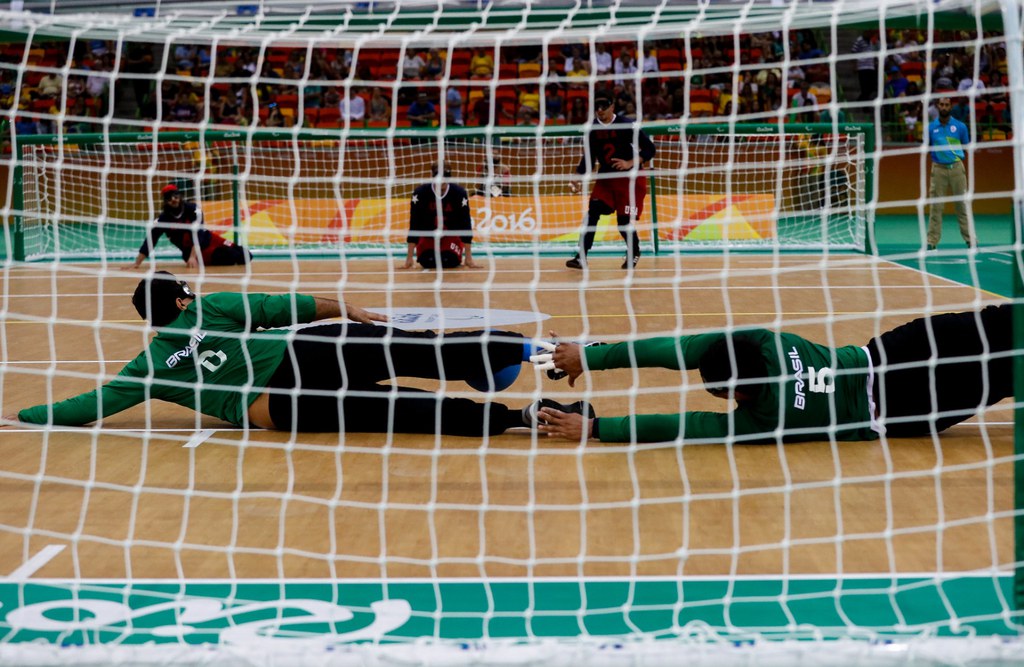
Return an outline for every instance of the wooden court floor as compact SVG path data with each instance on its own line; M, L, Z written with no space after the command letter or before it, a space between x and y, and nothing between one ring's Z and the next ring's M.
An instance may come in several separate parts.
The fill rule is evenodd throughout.
M1005 403L935 439L773 446L580 446L533 436L525 429L490 439L373 434L289 434L236 428L172 405L154 402L109 418L102 429L0 429L0 576L13 572L50 544L65 547L35 571L35 576L96 578L419 577L908 573L987 569L1012 563L1012 413ZM338 294L368 309L412 307L503 309L545 314L544 320L507 327L520 333L607 340L736 325L774 325L833 345L864 344L870 337L924 312L970 309L998 298L968 287L871 257L729 255L645 257L632 281L625 281L617 258L596 258L586 285L557 258L485 258L485 269L444 274L396 271L385 259L258 261L249 274L213 268L199 280L175 263L165 263L203 293L226 290ZM147 343L129 298L140 274L114 270L103 275L96 264L36 265L9 269L2 274L2 413L93 389L97 372L113 375ZM681 382L691 409L728 409L700 388L697 376L659 370L598 373L571 389L524 368L517 383L497 398L517 408L540 396L571 400L589 396L599 415L677 411ZM470 388L457 382L447 389L472 397ZM437 387L437 383L402 380L406 386Z

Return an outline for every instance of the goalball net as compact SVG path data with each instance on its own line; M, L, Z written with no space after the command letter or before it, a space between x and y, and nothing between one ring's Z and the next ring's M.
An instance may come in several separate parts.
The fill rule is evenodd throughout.
M20 220L14 239L18 259L134 258L150 223L161 212L160 188L173 182L204 211L204 224L267 256L359 251L382 253L404 244L411 191L431 178L431 166L443 160L452 171L452 180L468 189L475 232L486 253L566 253L566 245L575 245L587 212L588 194L570 195L567 187L586 151L580 129L549 128L544 131L499 127L486 131L459 129L384 134L353 129L340 141L330 132L228 132L43 136L20 138ZM647 181L649 196L637 223L642 239L654 250L725 246L764 248L865 249L869 218L873 133L863 124L826 125L672 124L660 122L644 124L658 151L652 167L631 177ZM608 214L598 223L598 251L610 239L618 249L615 215ZM587 189L608 175L587 176ZM157 255L173 256L173 248Z
M1 13L0 110L9 143L0 334L0 415L108 383L151 337L126 300L140 277L109 264L135 256L171 182L203 209L204 225L253 250L256 260L244 268L186 271L166 239L155 249L156 267L181 272L198 292L316 293L387 313L393 325L424 329L505 328L543 339L553 327L566 339L611 342L752 326L794 332L831 347L860 344L916 317L1024 297L1022 247L1024 80L1019 3L986 0L654 3L650 6L416 2L312 4L262 0L255 17L201 1L148 16ZM21 427L0 430L0 592L0 663L493 664L558 665L1021 663L1024 559L1024 380L1017 395L950 434L918 442L708 443L565 443L526 432L478 439L357 433L311 434L228 428L153 401L118 421L77 429ZM644 256L636 272L602 256L580 273L568 269L599 173L584 174L582 194L569 194L599 90L611 90L658 149L652 164L625 174L648 185L638 229ZM707 395L696 374L641 368L613 371L570 389L525 366L515 384L500 394L467 389L464 382L423 380L416 388L519 408L541 398L593 401L601 416L729 409ZM402 271L411 196L441 161L468 191L479 271ZM928 209L960 198L929 193L929 105L947 95L967 100L969 199L976 209L983 251L965 251L949 215L940 248L927 250ZM388 98L382 118L345 119L340 98L363 95L370 115L376 87ZM600 220L595 255L623 253L614 215ZM411 128L409 106L423 91L437 107L431 127ZM406 76L406 59L423 54L422 76ZM597 70L601 53L634 65ZM874 78L857 75L864 59L874 63ZM878 226L875 213L900 214Z

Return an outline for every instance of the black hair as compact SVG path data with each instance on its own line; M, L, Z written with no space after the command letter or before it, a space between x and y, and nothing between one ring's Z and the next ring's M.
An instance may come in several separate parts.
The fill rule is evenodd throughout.
M443 176L446 178L451 177L452 173L450 169L447 164L443 164ZM432 177L437 177L439 170L439 165L436 163L431 166L431 173Z
M132 303L142 319L149 319L153 326L162 327L169 325L176 319L181 312L176 303L177 298L195 298L193 294L184 280L179 280L171 273L164 271L159 271L140 281L133 295Z
M611 103L614 101L611 93L604 89L601 89L596 92L594 96L594 100L595 104L600 100L605 100Z
M765 387L768 373L762 350L761 345L741 335L724 335L710 346L699 359L699 371L708 391L728 389L729 381L736 378L736 391L751 397L758 395ZM730 351L730 337L732 346Z

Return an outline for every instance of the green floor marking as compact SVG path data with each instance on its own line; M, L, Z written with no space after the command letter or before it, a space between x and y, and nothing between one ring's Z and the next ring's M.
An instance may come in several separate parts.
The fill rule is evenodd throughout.
M736 642L753 637L866 637L865 629L889 638L926 632L933 636L1016 636L1018 630L1007 622L1018 614L1003 607L1012 587L1012 577L977 576L938 580L924 577L827 579L815 578L733 580L719 579L566 580L424 581L344 581L300 580L280 582L162 581L0 582L0 643L40 642L61 646L108 644L274 644L298 641L325 645L368 641L403 642L425 637L464 641L628 636L640 633L657 639L706 634L708 627Z

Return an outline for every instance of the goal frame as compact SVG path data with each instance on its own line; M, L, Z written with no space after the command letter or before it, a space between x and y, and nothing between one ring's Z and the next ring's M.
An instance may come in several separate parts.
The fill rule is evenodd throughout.
M173 131L31 135L17 138L17 159L13 175L13 202L10 227L12 233L10 257L17 262L58 260L62 258L46 256L27 258L25 239L25 150L27 146L52 145L57 147L94 145L235 142L240 144L263 141L296 142L437 140L481 140L488 145L496 140L582 137L591 126L585 125L473 128L446 126L426 129L400 128L378 129L358 128L339 131L295 128L288 130L253 129L234 131ZM642 123L641 128L650 136L716 136L861 135L863 139L863 201L857 202L864 215L864 244L859 250L867 255L874 252L874 215L876 127L869 123L708 123L675 121ZM658 168L646 174L650 199L651 233L650 245L656 255L661 251L658 205ZM236 161L230 179L233 227L237 231L242 223L238 165ZM502 243L488 245L489 252L496 256L523 254L522 246ZM804 251L825 246L801 245L788 246L775 243L752 246L748 249L762 252L769 249ZM549 248L531 247L531 254L565 253L565 243L551 243ZM374 256L389 256L394 252L386 242L359 254ZM325 248L301 253L332 257L346 254L346 248ZM260 253L275 256L284 252L259 248ZM599 244L593 251L599 254L603 252ZM95 259L77 256L73 259Z

